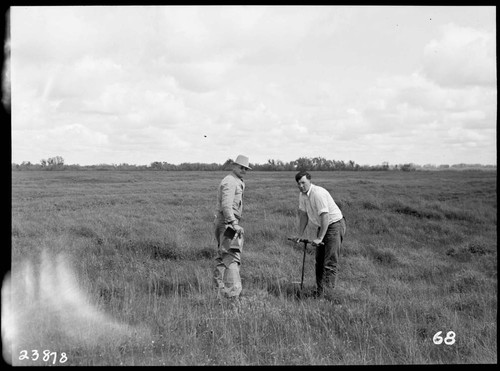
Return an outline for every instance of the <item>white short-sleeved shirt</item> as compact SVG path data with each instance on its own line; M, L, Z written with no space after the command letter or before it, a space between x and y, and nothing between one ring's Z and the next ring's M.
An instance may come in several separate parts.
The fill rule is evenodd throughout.
M328 212L329 218L329 224L336 222L343 218L342 212L336 204L328 191L322 187L311 184L309 191L305 194L301 192L299 195L299 210L306 212L310 221L315 225L319 227L321 226L321 220L320 215L325 212Z

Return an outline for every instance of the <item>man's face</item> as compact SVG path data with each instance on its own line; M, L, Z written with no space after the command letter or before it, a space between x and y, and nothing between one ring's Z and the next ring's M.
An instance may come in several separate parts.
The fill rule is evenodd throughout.
M304 175L297 183L299 190L303 193L307 193L309 190L311 185L311 181Z
M246 174L247 170L245 167L238 165L234 165L233 169L233 173L237 176L242 179L245 174Z

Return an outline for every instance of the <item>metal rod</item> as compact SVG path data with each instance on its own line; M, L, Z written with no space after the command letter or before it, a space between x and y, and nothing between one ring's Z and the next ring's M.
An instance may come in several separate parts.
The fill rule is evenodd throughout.
M303 242L304 244L303 260L302 267L302 273L300 285L300 290L304 289L303 288L304 277L305 263L306 256L307 246L308 243L312 243L310 244L315 247L323 245L322 241L319 245L310 240L306 239L300 239L289 237L288 240L296 242Z
M303 289L304 273L305 262L306 254L307 241L304 241L304 246L303 259L302 270L301 283L301 287L300 285L301 290Z

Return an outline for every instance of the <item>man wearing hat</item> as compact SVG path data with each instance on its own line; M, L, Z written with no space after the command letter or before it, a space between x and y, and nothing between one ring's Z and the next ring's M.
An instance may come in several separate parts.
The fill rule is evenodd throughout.
M242 286L239 272L241 261L240 259L243 246L243 235L244 231L239 223L242 214L243 200L243 195L245 187L243 178L247 170L251 170L248 157L239 154L237 158L232 165L232 172L223 178L218 188L215 224L215 235L218 245L218 254L216 258L216 266L214 272L214 279L218 289L218 294L225 296L233 300L238 301Z

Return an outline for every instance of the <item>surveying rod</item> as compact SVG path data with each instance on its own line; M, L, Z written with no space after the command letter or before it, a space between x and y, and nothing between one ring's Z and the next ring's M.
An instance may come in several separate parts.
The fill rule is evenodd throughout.
M301 291L303 289L304 273L305 262L307 246L309 243L313 246L317 247L318 246L323 245L323 243L317 244L313 242L315 241L311 241L307 239L288 238L288 240L296 242L303 242L304 244L303 259L302 266L302 270L300 286Z

